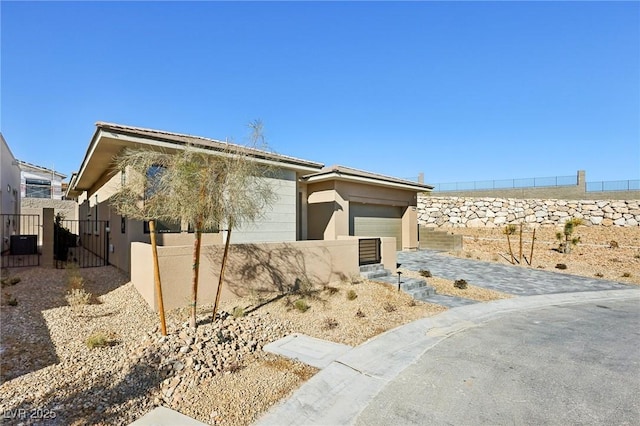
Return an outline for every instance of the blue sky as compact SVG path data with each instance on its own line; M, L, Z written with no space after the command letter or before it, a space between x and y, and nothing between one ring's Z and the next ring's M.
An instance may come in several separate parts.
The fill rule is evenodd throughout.
M640 2L255 2L119 2L1 2L1 129L16 158L69 173L78 169L98 120L244 142L249 121L261 118L270 147L279 153L330 164L340 164L400 177L413 177L424 171L427 183L568 175L585 168L588 181L640 178Z

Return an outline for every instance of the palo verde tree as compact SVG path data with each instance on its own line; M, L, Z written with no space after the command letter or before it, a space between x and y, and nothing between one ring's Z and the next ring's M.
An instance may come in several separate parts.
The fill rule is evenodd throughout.
M221 222L226 226L227 232L213 312L213 320L215 318L224 281L224 275L228 257L232 231L242 226L253 223L265 214L276 198L271 179L277 171L268 163L260 160L266 150L264 139L262 122L254 121L249 126L252 132L248 146L240 147L236 146L225 155L221 157L219 164L220 170L220 178L219 182L222 195L219 200L219 210Z
M190 146L170 156L167 166L160 178L161 182L160 186L166 191L165 204L166 213L170 216L189 223L194 229L194 239L192 263L190 326L197 327L196 310L200 270L202 234L205 230L226 227L227 237L222 261L214 311L217 309L228 255L232 229L258 219L275 198L275 194L267 178L272 168L258 158L265 153L263 145L258 151L258 143L263 142L261 122L257 121L250 124L253 131L250 147L226 143L207 149Z
M114 207L118 214L128 218L148 221L153 259L154 281L156 292L162 334L167 335L157 250L156 235L156 220L171 219L166 208L168 190L163 187L162 172L171 162L171 155L162 152L147 150L137 150L127 149L115 158L115 166L122 174L121 184L117 190L110 198L110 204Z

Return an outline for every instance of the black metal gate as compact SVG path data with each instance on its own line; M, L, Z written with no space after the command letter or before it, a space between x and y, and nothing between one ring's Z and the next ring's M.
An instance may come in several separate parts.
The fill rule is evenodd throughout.
M1 267L11 267L39 266L40 262L39 247L42 243L42 229L40 223L40 215L34 215L0 214L0 222Z
M359 266L380 263L381 259L381 240L378 238L363 238L359 240Z
M60 269L72 264L80 268L97 267L109 265L109 221L82 220L57 220L54 225L54 256L56 267Z

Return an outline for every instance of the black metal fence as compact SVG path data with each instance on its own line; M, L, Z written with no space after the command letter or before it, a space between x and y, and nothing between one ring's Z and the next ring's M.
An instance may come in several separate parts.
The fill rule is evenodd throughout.
M40 266L40 254L39 247L42 243L42 231L39 215L30 215L0 214L0 243L2 247L1 254L1 263L2 267L15 267Z
M54 256L56 267L60 269L72 265L80 268L97 267L109 265L109 221L82 220L58 220L54 225Z

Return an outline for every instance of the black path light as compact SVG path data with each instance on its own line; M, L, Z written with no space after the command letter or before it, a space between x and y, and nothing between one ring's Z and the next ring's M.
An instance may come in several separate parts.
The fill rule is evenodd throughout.
M401 271L397 271L398 277L398 291L400 291L401 285L401 277L402 273Z

